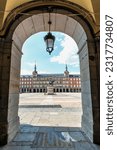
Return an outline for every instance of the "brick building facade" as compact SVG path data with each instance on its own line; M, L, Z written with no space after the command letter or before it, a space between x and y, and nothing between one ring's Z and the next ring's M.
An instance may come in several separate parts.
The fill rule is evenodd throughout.
M43 93L41 92L46 93L47 91L47 86L48 86L50 81L54 81L53 87L54 85L54 90L55 94L57 92L80 92L81 90L81 86L80 75L73 74L69 74L69 72L66 64L66 68L63 74L38 74L37 69L36 71L36 66L35 64L34 71L33 70L32 75L21 75L20 80L20 93L29 93L27 92L32 93L34 92L39 93Z

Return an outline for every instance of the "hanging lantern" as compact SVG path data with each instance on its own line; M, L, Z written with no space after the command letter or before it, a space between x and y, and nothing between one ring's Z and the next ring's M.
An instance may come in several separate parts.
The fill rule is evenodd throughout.
M54 49L55 36L53 36L51 32L48 32L46 36L45 35L44 40L46 44L46 51L49 52L50 55L51 53Z
M48 32L46 36L45 34L44 40L46 44L46 50L49 54L50 56L51 54L54 49L55 36L51 34L53 33L50 32L50 27L52 23L50 20L50 9L49 11L49 22L48 20L49 28L49 32Z

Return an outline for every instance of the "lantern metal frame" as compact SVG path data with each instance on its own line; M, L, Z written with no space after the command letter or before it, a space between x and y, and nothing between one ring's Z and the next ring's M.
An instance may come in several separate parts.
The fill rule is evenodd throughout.
M52 21L51 23L50 14L50 8L49 10L49 19L48 23L49 27L49 32L48 32L46 36L45 34L44 40L46 44L46 50L49 54L50 56L51 54L54 49L55 36L51 34L53 33L50 32Z

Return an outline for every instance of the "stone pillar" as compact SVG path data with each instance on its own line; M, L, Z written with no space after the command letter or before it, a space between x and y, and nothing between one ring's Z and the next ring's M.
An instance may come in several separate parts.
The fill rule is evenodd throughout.
M7 143L7 133L8 125L7 121L8 109L7 110L8 104L8 91L9 89L8 90L9 84L9 73L10 71L8 66L10 63L10 54L8 50L6 50L8 49L4 50L5 44L5 40L1 38L0 41L0 145L3 145ZM5 65L5 63L6 59L7 61Z
M12 41L4 39L0 39L0 88L0 115L1 113L0 122L0 145L4 145L8 143L8 142L12 140L19 128L19 122L18 111L19 89L20 71L20 65L21 55L21 51L17 50L17 49L12 43ZM12 47L12 52L11 50Z
M83 110L82 123L82 127L84 131L93 142L93 124L92 107L91 91L90 78L89 65L89 61L87 42L85 42L83 46L82 48L81 46L81 50L80 48L78 55L79 53L80 65L81 80L82 94L82 104Z
M82 96L83 116L82 117L82 127L85 132L91 140L93 142L99 144L100 132L99 114L99 78L98 80L99 74L99 63L97 60L97 52L96 48L95 41L91 40L92 41L85 41L83 45L79 51L81 77L81 84L82 92L81 90Z
M19 93L18 88L19 90L20 74L21 60L21 56L22 54L20 49L18 49L18 48L13 42L12 45L11 56L10 71L9 88L9 100L8 98L9 103L8 118L8 122L9 126L8 131L8 142L11 141L16 134L19 129L19 122L18 111L19 97Z
M95 52L94 59L90 58L91 56L92 58L93 53L92 55L91 53L89 58L90 60L90 64L91 80L91 86L92 100L93 116L93 139L94 143L95 143L99 144L100 142L100 41L99 37L96 37L95 40ZM91 46L93 51L93 47L94 48L92 43L90 43L89 47L91 50Z

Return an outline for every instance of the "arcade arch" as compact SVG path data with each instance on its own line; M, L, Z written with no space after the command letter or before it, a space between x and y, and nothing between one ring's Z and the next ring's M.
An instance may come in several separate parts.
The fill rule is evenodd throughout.
M34 13L30 17L24 14L16 16L12 25L10 23L7 29L8 33L5 38L1 38L2 48L2 69L1 73L3 81L1 81L2 87L0 94L2 98L2 104L3 108L2 112L4 117L1 120L0 128L4 127L2 132L0 129L1 138L0 139L0 143L5 144L12 140L19 128L18 108L19 94L19 85L20 69L21 59L22 51L21 53L22 46L25 40L31 35L38 32L43 31L48 31L48 14L46 9L43 9L47 6L43 4L44 5L40 7L34 6L29 9L25 8L26 13ZM64 8L58 4L53 6L53 11L51 15L52 22L53 22L52 26L51 31L57 31L65 33L72 37L76 42L79 48L79 52L78 52L80 60L81 79L82 95L82 105L83 109L82 124L82 128L91 140L95 143L99 143L99 125L100 127L99 118L99 62L98 58L99 52L99 42L93 33L93 30L87 20L82 18L84 17L74 16L74 14L71 18L68 14L72 14L75 10L71 7L65 6ZM4 76L5 72L8 72L6 76Z

